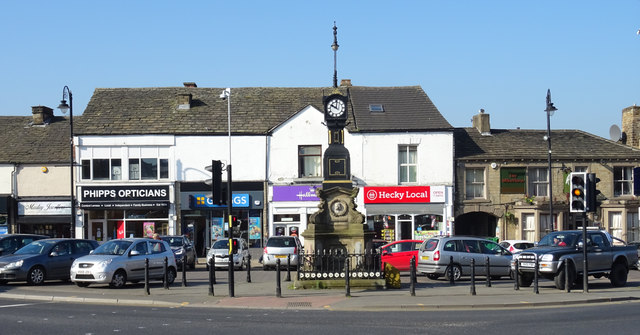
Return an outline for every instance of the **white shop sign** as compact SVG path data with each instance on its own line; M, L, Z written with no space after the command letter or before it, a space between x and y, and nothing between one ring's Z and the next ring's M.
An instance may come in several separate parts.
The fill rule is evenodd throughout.
M43 215L70 215L70 201L34 201L30 202L18 202L18 215L22 216Z

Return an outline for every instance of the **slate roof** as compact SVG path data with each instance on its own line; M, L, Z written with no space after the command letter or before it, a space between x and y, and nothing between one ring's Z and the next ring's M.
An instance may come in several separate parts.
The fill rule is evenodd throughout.
M74 131L77 135L167 134L188 135L227 135L227 102L219 98L223 88L166 87L162 88L97 88ZM349 116L347 129L351 132L417 131L453 129L419 86L397 87L368 87L352 86L348 88L350 94L352 111ZM322 111L322 96L332 94L332 88L293 88L247 87L231 89L231 130L232 134L265 135L303 109L310 106ZM179 94L192 94L192 104L189 110L178 110L178 98ZM384 104L385 113L372 115L369 111L369 104ZM342 87L342 92L346 93L347 89Z
M548 145L544 138L547 134L546 130L492 129L490 136L484 136L479 133L476 128L456 128L454 132L455 144L455 159L466 161L486 161L493 160L510 161L525 160L530 161L541 160L548 161ZM561 160L568 161L615 160L640 160L640 149L635 148L625 145L588 133L578 130L551 130L552 146L552 160L557 161Z
M32 126L33 117L9 116L0 116L0 142L2 146L0 149L0 163L11 164L69 163L70 157L69 123L67 118L61 117L55 117L49 125ZM76 119L74 116L74 124Z

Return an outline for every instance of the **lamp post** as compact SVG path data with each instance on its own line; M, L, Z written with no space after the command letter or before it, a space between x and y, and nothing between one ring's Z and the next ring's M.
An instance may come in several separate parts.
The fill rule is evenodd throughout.
M70 139L70 198L71 218L70 237L73 238L75 230L76 222L74 188L74 153L73 130L73 102L72 93L68 87L69 86L64 86L63 91L63 96L60 104L58 107L64 115L69 111ZM67 96L70 104L67 104Z
M556 109L551 101L550 89L548 89L546 100L546 108L545 110L547 118L547 135L544 137L548 144L548 171L549 193L549 204L550 222L551 230L553 233L554 229L553 204L553 196L552 167L551 156L552 152L551 147L550 119L550 118L554 113L557 109Z
M231 155L231 114L230 99L231 93L230 88L227 88L221 93L220 98L227 101L228 123L228 163L226 167L227 175L227 188L228 224L229 234L228 241L229 251L228 268L229 296L234 298L234 268L232 248L234 238L233 234L232 213L233 209L232 198L232 178Z

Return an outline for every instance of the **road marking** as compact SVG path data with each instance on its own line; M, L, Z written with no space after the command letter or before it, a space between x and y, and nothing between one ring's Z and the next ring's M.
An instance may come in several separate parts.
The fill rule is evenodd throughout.
M0 305L0 308L9 308L18 307L29 306L41 304L42 303L25 303L23 304L4 305Z

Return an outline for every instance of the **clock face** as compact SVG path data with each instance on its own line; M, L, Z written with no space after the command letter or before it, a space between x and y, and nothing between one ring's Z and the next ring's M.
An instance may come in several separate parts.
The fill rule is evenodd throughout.
M345 112L346 111L346 107L344 101L340 99L336 98L334 98L327 103L326 107L326 111L330 117L338 117L342 116Z

